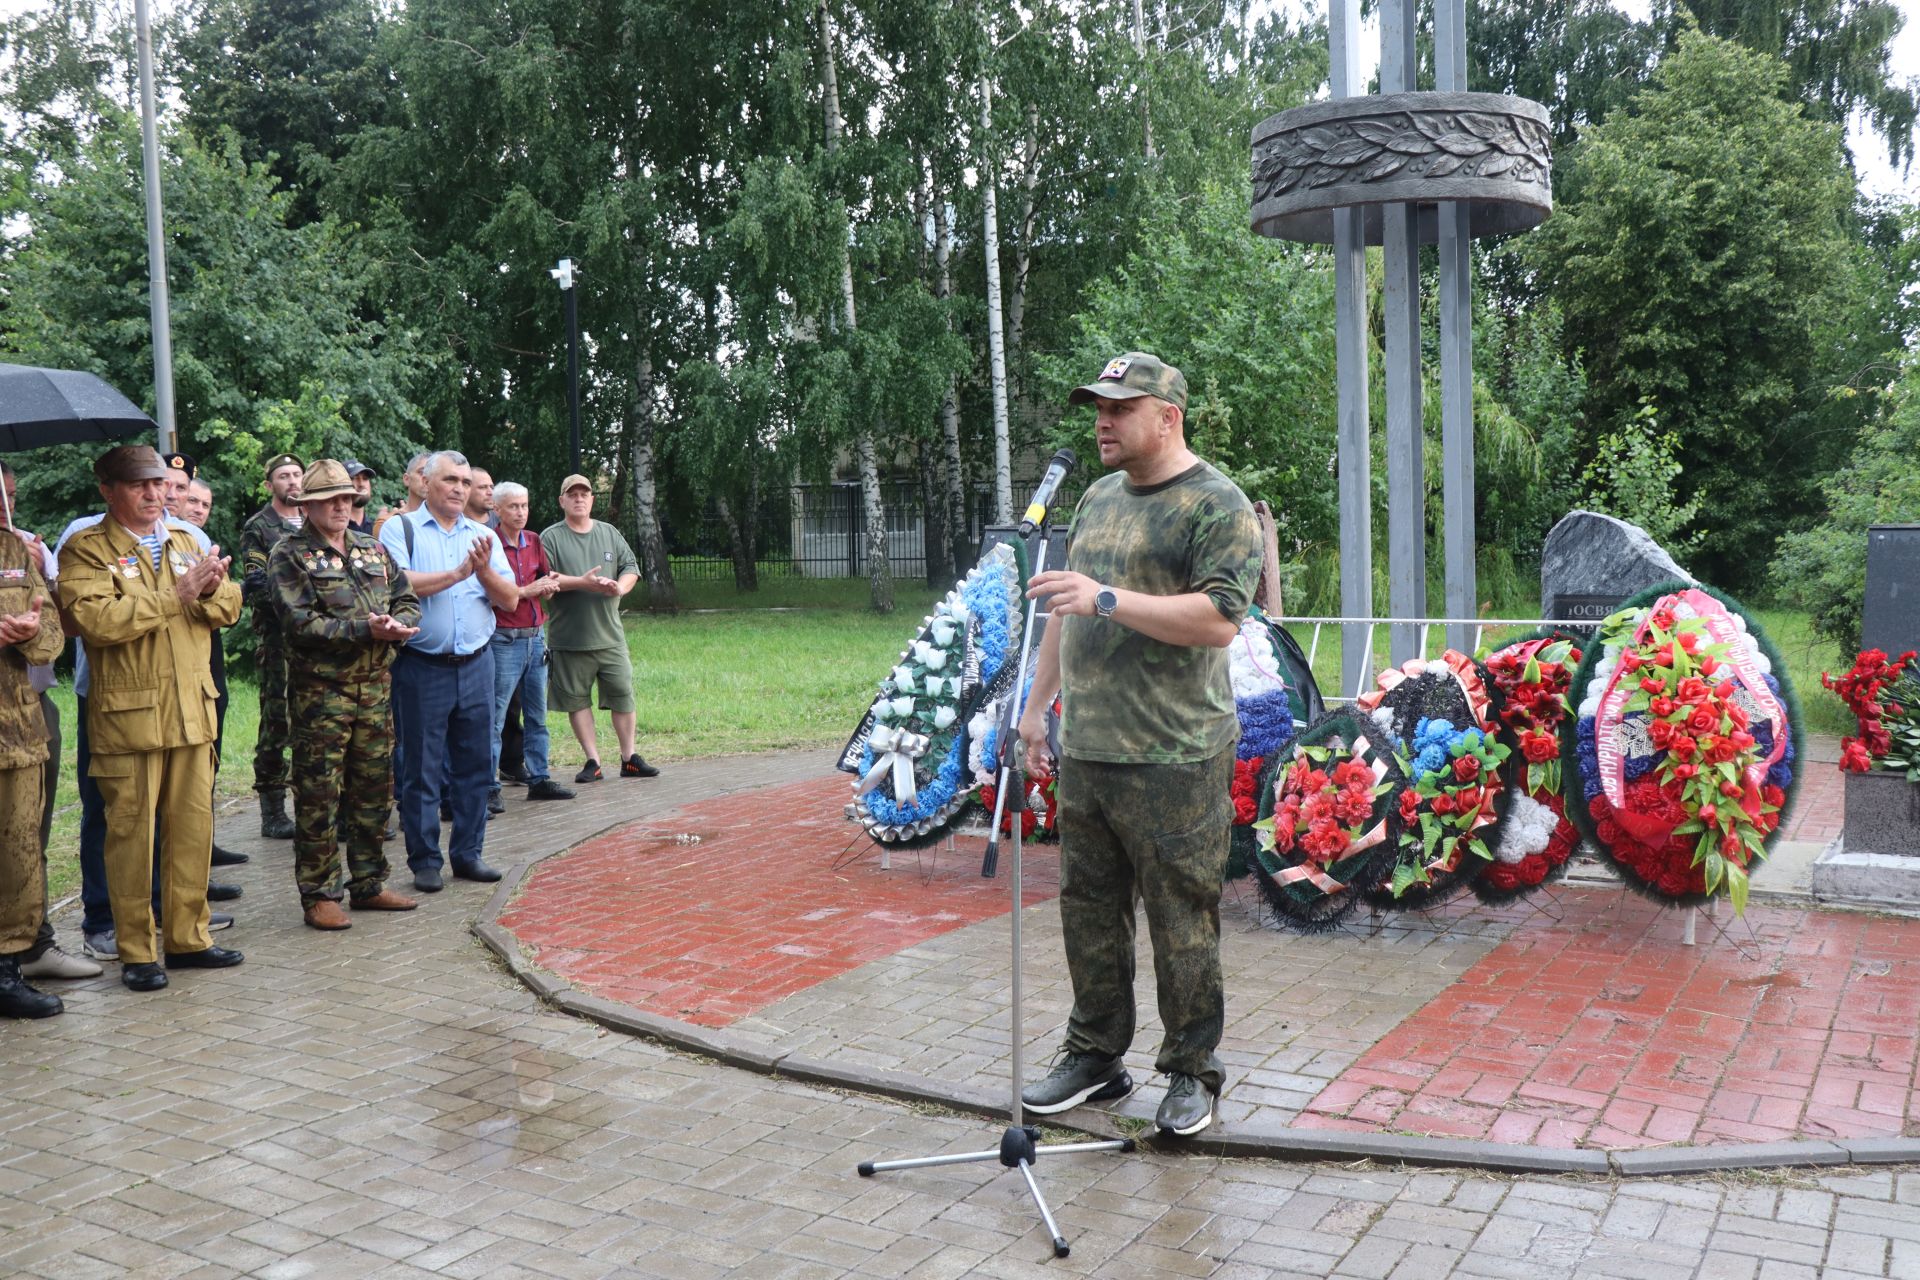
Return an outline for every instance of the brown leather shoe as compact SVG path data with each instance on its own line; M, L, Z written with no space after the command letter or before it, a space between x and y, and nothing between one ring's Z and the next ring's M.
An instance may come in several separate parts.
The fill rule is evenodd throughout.
M322 899L304 910L304 921L310 927L322 930L342 930L352 927L352 922L338 902Z
M368 897L352 899L352 907L356 910L393 911L413 911L418 905L418 901L383 887L379 893Z

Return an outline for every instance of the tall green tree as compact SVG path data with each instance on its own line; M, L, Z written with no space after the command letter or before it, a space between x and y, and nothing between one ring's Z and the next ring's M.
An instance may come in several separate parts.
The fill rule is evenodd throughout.
M1610 429L1650 400L1683 443L1682 497L1699 500L1705 532L1701 568L1716 580L1746 587L1764 561L1753 553L1815 508L1817 478L1847 453L1861 414L1831 397L1865 355L1850 326L1865 309L1859 250L1847 233L1854 188L1835 126L1815 121L1780 93L1786 72L1777 61L1708 34L1684 34L1649 88L1588 133L1574 157L1573 197L1524 243L1523 251L1564 309L1568 347L1585 354L1591 422Z
M239 523L264 497L259 464L279 448L353 453L395 476L425 427L410 394L427 365L409 333L368 318L364 310L376 267L331 220L289 227L290 198L263 165L248 165L231 137L223 151L210 151L182 132L164 134L162 180L168 215L176 405L180 448L198 458L220 501L211 533L233 546ZM1 264L8 304L0 316L0 345L29 363L88 369L151 409L153 380L138 126L118 116L63 161L61 174L32 188L27 235ZM75 446L43 451L27 462L34 479L21 485L22 516L50 529L98 504L89 469L95 449Z

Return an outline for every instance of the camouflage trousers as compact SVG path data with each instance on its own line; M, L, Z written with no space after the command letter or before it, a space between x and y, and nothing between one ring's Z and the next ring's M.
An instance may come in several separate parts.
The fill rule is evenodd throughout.
M44 862L39 840L42 810L43 765L35 764L11 769L0 769L0 956L24 953L33 947L44 920L45 893Z
M254 791L284 790L289 784L287 753L290 739L289 716L289 673L284 640L275 632L259 633L255 656L259 693L259 724L254 760Z
M295 831L294 846L297 879L303 907L342 897L343 866L338 846L344 840L346 893L355 899L373 896L383 888L389 869L380 837L391 798L390 675L343 680L294 671L289 686Z
M1230 749L1206 761L1172 764L1111 764L1061 757L1058 790L1061 855L1060 913L1074 1000L1065 1046L1068 1051L1118 1057L1130 1047L1135 1028L1136 889L1145 906L1164 1034L1155 1069L1195 1075L1218 1091L1224 1082L1224 1067L1215 1055L1225 1021L1219 946L1219 902L1229 848L1233 754Z

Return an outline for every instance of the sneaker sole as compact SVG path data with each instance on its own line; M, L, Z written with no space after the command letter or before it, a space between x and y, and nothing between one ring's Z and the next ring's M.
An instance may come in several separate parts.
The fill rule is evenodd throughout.
M1119 1075L1097 1083L1078 1093L1060 1102L1052 1104L1035 1104L1022 1100L1023 1109L1035 1114L1046 1115L1056 1114L1090 1101L1106 1101L1127 1096L1134 1088L1130 1076L1123 1070Z
M1189 1137L1201 1132L1208 1128L1214 1120L1216 1106L1210 1106L1204 1116L1196 1123L1186 1128L1176 1128L1163 1125L1157 1125L1159 1132L1172 1136L1183 1137Z

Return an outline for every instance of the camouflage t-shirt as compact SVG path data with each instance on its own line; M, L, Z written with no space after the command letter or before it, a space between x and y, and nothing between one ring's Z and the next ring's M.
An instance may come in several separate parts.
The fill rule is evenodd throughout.
M1157 641L1108 618L1064 617L1060 651L1063 685L1062 752L1076 759L1113 763L1173 763L1206 760L1233 746L1238 732L1225 648L1179 646ZM1249 609L1260 563L1259 536L1250 503L1238 487L1207 463L1199 462L1181 475L1147 488L1135 487L1122 472L1104 476L1087 490L1072 519L1067 567L1110 587L1161 596L1206 593L1224 617L1238 626Z

